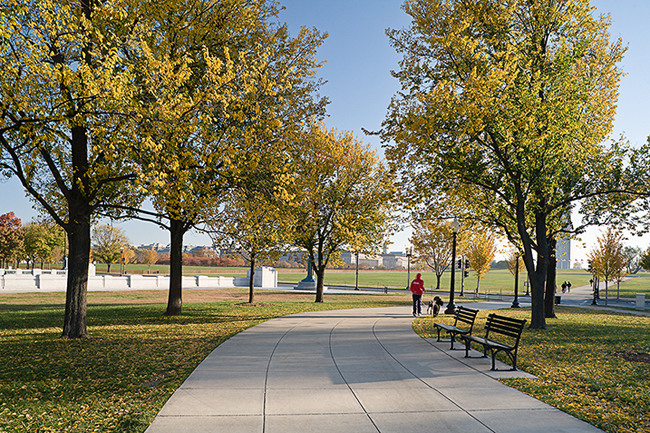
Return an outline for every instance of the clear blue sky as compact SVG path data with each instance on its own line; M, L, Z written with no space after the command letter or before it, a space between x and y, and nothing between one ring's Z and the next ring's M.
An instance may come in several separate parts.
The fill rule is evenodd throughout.
M390 71L397 68L399 57L389 45L385 32L386 28L400 28L408 26L410 19L401 9L402 0L280 0L286 8L279 17L288 23L293 35L303 26L313 27L329 33L329 37L319 51L319 58L327 62L319 74L326 82L321 93L331 98L326 125L343 130L350 130L378 149L380 144L376 137L364 137L361 128L377 130L383 120L391 97L399 89L397 81L391 77ZM611 28L612 39L621 37L629 49L621 65L626 74L621 83L619 107L612 137L616 138L623 133L636 145L643 143L650 134L650 111L647 107L650 96L650 31L647 20L650 15L650 0L591 0L598 13L610 13L613 21ZM14 211L25 223L36 215L18 183L14 181L0 183L0 213ZM169 242L167 233L150 224L131 222L121 224L133 243ZM408 241L408 234L394 236L392 250L403 250ZM187 234L185 244L209 244L209 239L204 236ZM632 238L627 243L647 247L650 238ZM583 239L590 245L598 229L589 232Z

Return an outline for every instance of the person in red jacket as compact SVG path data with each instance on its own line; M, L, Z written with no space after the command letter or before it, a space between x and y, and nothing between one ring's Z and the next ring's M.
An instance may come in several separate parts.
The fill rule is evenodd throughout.
M421 273L417 273L416 278L412 282L410 288L412 293L413 303L413 316L421 315L421 299L423 294L425 290L423 281L421 278Z

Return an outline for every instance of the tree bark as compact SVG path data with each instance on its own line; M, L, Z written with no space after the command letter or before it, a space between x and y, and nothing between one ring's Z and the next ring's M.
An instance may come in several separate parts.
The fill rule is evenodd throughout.
M88 269L91 239L90 234L90 218L80 220L77 224L69 224L69 238L70 242L69 251L69 255L70 259L67 280L66 300L64 321L62 337L67 338L84 338L88 337L86 324L87 308L87 299Z
M548 239L549 257L547 271L546 285L545 302L545 318L556 318L555 311L556 280L557 269L556 271L557 261L556 254L557 240L553 238Z
M318 265L313 267L317 276L316 297L315 302L320 303L324 302L324 283L325 265L322 259L322 255L319 250L318 259Z
M537 243L537 259L536 268L531 278L531 323L530 328L535 329L547 329L545 317L545 306L544 302L545 286L548 265L549 251L547 240L547 235L546 216L539 212L536 216L535 228Z
M251 254L250 267L249 292L249 303L252 304L254 303L254 288L255 266L255 256Z
M66 294L66 302L62 338L84 338L88 337L86 325L88 274L91 240L91 216L94 210L91 205L88 195L91 189L88 174L89 167L88 158L88 137L86 128L82 126L74 126L71 131L72 181L71 188L68 192L68 222L64 228L68 232L70 265L68 272Z
M173 316L182 315L182 255L183 237L186 229L182 220L170 219L170 281L167 310L164 315Z
M317 276L316 297L315 303L324 303L324 285L323 281L324 281L325 268L319 266L315 271Z

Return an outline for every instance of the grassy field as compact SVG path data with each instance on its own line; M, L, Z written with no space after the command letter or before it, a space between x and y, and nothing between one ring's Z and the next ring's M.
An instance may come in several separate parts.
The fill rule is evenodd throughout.
M650 295L650 273L645 272L641 272L634 275L628 276L624 282L620 284L620 297L627 298L634 298L637 293L644 293ZM617 295L617 284L609 285L609 297L614 299ZM604 297L604 294L600 295Z
M407 288L407 271L359 271L359 285L363 287L392 288ZM481 280L479 288L481 294L487 292L509 294L514 293L514 277L506 270L493 270L487 274L485 278ZM355 283L355 271L326 271L325 280L325 285L337 285L354 287ZM559 285L564 281L571 281L573 287L589 284L590 275L580 270L558 270L557 280ZM307 275L303 273L299 274L295 273L287 274L280 270L278 281L288 283L296 283ZM421 272L427 290L436 289L436 278L433 272ZM469 277L465 279L465 290L469 293L475 291L477 282L474 272L470 271ZM450 286L450 273L444 273L441 279L441 290L448 291ZM525 285L526 275L520 275L519 288L520 293L526 293ZM456 292L460 291L461 283L460 272L456 276ZM418 271L412 271L410 277L414 278ZM650 279L647 290L650 294Z
M557 319L548 319L549 330L545 331L525 329L518 353L518 368L535 375L539 379L508 379L503 382L608 432L650 432L650 340L647 333L650 328L650 318L607 312L565 307L556 307ZM421 336L434 338L431 318L420 318L415 321L414 327ZM499 312L514 317L530 319L530 311L524 309ZM481 312L477 320L479 324L483 323L488 312ZM450 321L449 316L441 320Z
M409 299L402 295L327 295L325 304L315 304L313 295L260 291L256 296L258 303L254 306L242 304L247 298L247 291L238 289L184 291L183 317L163 317L167 295L166 291L92 292L88 294L88 327L92 339L80 341L60 339L65 293L0 294L0 357L4 365L0 372L0 432L143 432L168 398L198 364L219 344L236 333L265 320L297 312L330 309L408 305Z
M389 288L407 288L407 271L359 270L359 283L360 287ZM479 286L480 294L514 294L514 277L506 270L491 270L481 282ZM636 293L644 293L650 296L650 273L639 273L630 277L620 285L620 297L634 297ZM184 266L183 271L185 275L239 276L245 276L248 268L242 267L212 267ZM354 287L356 275L354 270L327 269L325 280L326 285ZM589 284L591 275L583 270L565 270L559 269L557 276L558 291L563 281L571 281L573 288ZM299 269L278 269L278 279L279 283L295 284L306 277L306 271ZM433 272L411 271L410 280L414 278L417 272L422 272L427 290L432 290L436 288L436 278ZM469 271L469 277L464 280L464 293L475 293L477 281L474 271ZM140 273L147 274L149 270L148 265L138 264L130 264L125 266L128 273ZM167 275L169 271L168 265L153 265L150 273ZM450 284L450 273L446 272L441 279L441 291L448 291ZM522 273L520 277L519 288L520 293L526 293L526 274ZM460 294L462 279L459 271L456 276L456 292ZM617 293L615 283L610 288L609 296L614 299ZM106 273L106 265L98 264L96 268L98 273ZM111 274L119 273L119 265L112 265Z
M187 275L209 275L232 276L245 276L248 269L247 267L215 267L193 266L183 266L183 273ZM150 267L145 264L126 264L125 269L128 274L156 274L165 275L169 274L169 265L153 265ZM107 264L95 264L97 274L107 274ZM111 274L117 275L120 271L120 264L113 264L111 267Z

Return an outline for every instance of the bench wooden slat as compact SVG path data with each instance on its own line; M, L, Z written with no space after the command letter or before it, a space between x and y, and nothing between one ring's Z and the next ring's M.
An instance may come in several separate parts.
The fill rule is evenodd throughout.
M492 357L492 370L496 370L495 365L495 358L497 353L501 351L505 352L511 360L513 365L512 370L516 370L517 351L521 335L526 322L526 319L517 319L501 316L493 313L488 316L485 327L486 332L485 337L480 337L469 335L459 335L465 344L466 353L464 357L469 357L469 352L472 341L482 345L484 350L484 357L487 357L487 351L490 350ZM510 338L513 344L507 344L511 342L496 341L492 335L491 339L490 333Z
M434 323L434 329L437 329L438 336L437 341L440 341L440 332L443 330L447 332L450 336L451 344L451 349L453 349L456 335L470 335L472 331L475 320L478 310L460 306L456 308L455 315L454 325L450 325L439 323ZM461 323L468 325L467 329L459 327Z

